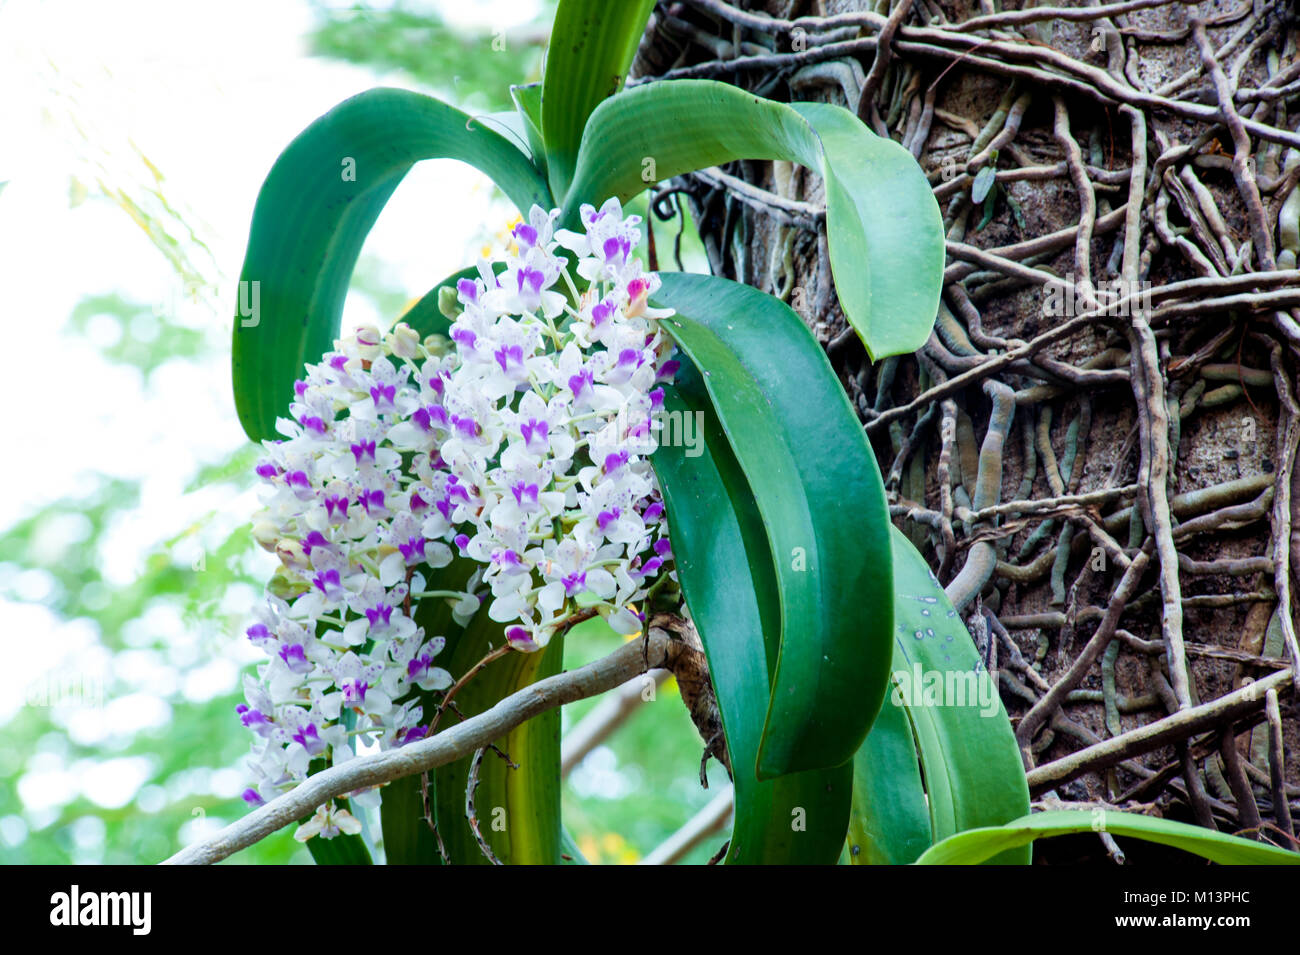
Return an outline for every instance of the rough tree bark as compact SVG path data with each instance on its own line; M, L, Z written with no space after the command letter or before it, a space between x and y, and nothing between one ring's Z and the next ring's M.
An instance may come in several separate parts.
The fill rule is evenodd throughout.
M1300 424L1294 381L1300 362L1300 157L1298 21L1286 2L1149 0L1013 10L1014 0L675 0L659 4L634 66L634 79L709 76L774 98L838 102L911 151L931 180L948 228L949 254L936 332L920 353L871 365L835 303L826 251L821 183L813 173L782 163L744 162L671 181L653 203L666 219L684 194L701 232L713 271L773 292L792 304L824 344L877 452L896 520L922 550L967 617L982 615L999 661L1001 687L1029 769L1076 753L1077 773L1033 788L1037 799L1161 813L1289 844L1298 763L1280 765L1275 728L1293 755L1299 741L1293 688L1284 684L1280 708L1259 704L1164 746L1114 764L1117 739L1173 712L1213 701L1296 662L1295 572L1300 566L1300 487L1294 487ZM970 502L981 466L1001 468L1001 505L973 513ZM1006 437L1002 459L980 453L990 429ZM1110 761L1091 763L1086 750L1101 744Z

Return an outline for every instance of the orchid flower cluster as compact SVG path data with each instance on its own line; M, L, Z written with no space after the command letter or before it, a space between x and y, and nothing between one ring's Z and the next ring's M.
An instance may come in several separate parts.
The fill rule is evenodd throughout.
M357 739L386 750L423 737L428 730L416 691L444 691L453 678L434 662L445 641L416 625L414 603L422 599L446 600L461 626L482 607L516 650L538 651L565 622L597 612L619 633L636 634L644 620L638 606L671 557L662 499L647 458L654 452L663 388L677 368L671 340L655 321L674 313L646 304L660 282L635 256L640 223L612 198L600 208L581 207L582 233L554 229L558 212L534 208L514 229L502 272L481 260L477 278L459 281L449 337L421 337L403 322L384 335L367 326L340 340L296 385L289 418L277 422L284 439L267 443L258 467L264 508L253 535L282 561L248 638L270 658L245 680L246 701L236 711L256 738L250 763L259 785L244 795L255 806L305 777L314 761L340 762L352 757ZM299 836L355 831L356 819L330 805ZM463 590L435 589L434 573L460 555L475 567ZM578 285L559 246L575 254ZM376 790L353 798L375 802Z

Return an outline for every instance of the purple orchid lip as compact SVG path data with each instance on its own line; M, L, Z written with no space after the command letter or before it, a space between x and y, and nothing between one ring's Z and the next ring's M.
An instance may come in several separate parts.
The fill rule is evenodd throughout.
M459 295L465 300L470 303L477 303L478 297L478 291L476 283L469 279L461 278L457 283L457 290Z
M580 397L584 390L590 390L594 383L594 375L589 369L583 368L577 375L571 376L568 380L568 386L575 398Z
M515 226L512 232L513 237L518 241L521 246L530 248L536 245L538 238L538 231L530 225L521 222Z
M316 548L322 548L329 549L330 543L320 531L312 531L307 537L302 539L300 543L306 556L310 557L312 550Z
M268 627L264 624L260 623L256 623L246 629L246 636L252 641L270 639L272 635Z
M241 799L252 807L259 807L265 804L263 797L254 789L250 787L244 790L241 794Z
M520 269L517 275L517 290L521 295L525 290L525 285L534 296L541 292L546 276L539 270L525 267Z
M586 586L586 574L584 571L564 576L561 581L565 588L566 596L573 597L585 590Z
M471 417L462 417L453 415L450 420L456 431L468 439L475 439L479 437L482 431L481 426Z
M516 500L517 504L521 507L525 506L525 500L530 505L537 505L539 494L539 485L535 483L528 483L521 481L515 484L511 487L511 491Z
M520 556L512 549L507 548L493 551L490 557L491 561L495 564L509 568L517 568L521 566L522 562Z
M619 507L614 507L609 510L600 512L597 517L597 525L599 530L603 532L609 524L619 519L621 515L621 511Z
M494 356L503 373L508 373L512 366L521 369L523 365L523 350L521 345L501 346L494 352Z
M332 521L336 520L340 522L346 519L350 502L347 497L339 496L327 496L324 501L327 515Z
M312 756L320 755L327 748L325 742L320 738L318 729L314 723L307 723L292 735L294 741L300 744Z
M290 671L299 674L309 672L311 665L306 656L304 647L300 644L282 645L279 650L279 656Z
M444 429L448 427L448 416L445 408L435 405L420 407L412 414L412 421L420 428L427 433L431 432L435 423Z
M406 543L399 543L398 548L407 563L411 564L417 560L423 560L426 556L427 539L422 536L415 536L408 539Z
M540 421L534 418L520 424L520 430L525 442L525 446L530 448L535 442L544 443L548 439L549 426L546 421Z
M672 380L676 373L681 368L681 362L675 359L665 362L661 367L657 376L657 380Z
M433 660L427 653L408 661L407 671L409 679L416 682L425 677L432 666Z
M505 632L507 640L510 644L518 649L525 650L532 650L539 649L539 645L534 640L528 630L521 626L511 626Z
M265 715L258 710L250 707L245 704L240 704L236 706L236 713L240 716L242 724L249 729L264 724L270 724L271 722Z
M332 568L315 575L312 579L313 584L317 587L326 598L333 601L340 599L343 593L339 571Z
M387 627L390 623L393 608L387 604L381 603L372 608L367 608L364 612L367 619L371 627L377 627L381 625Z
M369 687L367 682L359 679L344 680L340 686L341 687L345 704L364 704L365 696Z
M629 458L629 454L626 450L606 455L604 463L604 470L606 474L610 474L627 464Z

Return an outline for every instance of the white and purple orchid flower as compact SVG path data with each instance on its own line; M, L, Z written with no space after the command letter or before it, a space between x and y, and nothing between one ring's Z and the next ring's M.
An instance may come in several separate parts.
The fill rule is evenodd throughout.
M282 559L275 592L245 632L267 659L247 681L238 716L255 738L250 765L258 783L243 798L256 806L303 779L314 765L351 759L360 743L393 749L424 737L427 695L447 690L454 678L434 662L446 641L416 625L414 604L421 599L445 599L460 624L482 610L501 624L508 644L521 652L540 651L567 617L593 607L623 634L641 628L646 590L671 566L662 499L648 459L657 447L653 419L675 367L672 343L655 321L672 313L645 304L659 282L636 258L640 222L612 201L580 210L584 233L554 230L558 212L535 208L512 230L513 248L499 273L486 261L456 288L460 309L447 338L421 336L402 322L385 334L368 325L345 337L297 382L280 441L268 442L257 467L264 509L256 521L255 538ZM464 591L425 595L427 581L456 554L479 563ZM297 832L300 839L355 832L359 823L343 809L327 805ZM576 263L556 254L561 247L577 254ZM368 792L353 805L367 806L377 794Z

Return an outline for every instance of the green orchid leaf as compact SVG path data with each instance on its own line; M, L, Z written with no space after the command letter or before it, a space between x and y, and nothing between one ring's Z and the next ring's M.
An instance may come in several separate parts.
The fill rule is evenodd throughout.
M654 0L561 0L556 14L546 60L541 95L541 128L552 193L561 197L570 184L588 117L601 102L618 91L628 70L654 4Z
M887 698L866 740L853 759L853 792L847 846L849 863L857 865L895 865L913 863L933 842L924 786L910 722L905 709Z
M519 208L526 211L534 202L549 208L552 199L544 180L513 141L465 114L428 96L382 87L353 97L315 121L286 148L270 171L257 200L241 277L239 314L235 316L232 349L233 380L238 418L252 440L276 438L275 420L283 414L305 363L319 360L335 340L352 271L365 238L394 189L416 161L452 157L469 163L490 176Z
M1038 838L1094 831L1170 846L1223 865L1300 865L1300 854L1176 821L1116 811L1098 809L1093 811L1077 810L1058 810L1026 815L1000 826L975 829L952 835L928 850L918 859L918 864L933 865L977 864L1013 849L1027 846Z
M936 841L965 830L1008 822L1029 812L1029 796L1019 750L995 684L984 666L966 628L922 557L900 530L892 529L895 600L895 647L891 701L903 708L912 724L927 793L932 831ZM996 861L1004 864L1029 862L1028 851L1014 851Z
M560 752L560 714L558 708L527 721L495 742L501 753L486 751L481 762L474 801L478 830L502 864L559 864L562 852ZM564 638L557 635L545 649L531 654L513 651L492 662L468 682L454 701L466 719L488 710L499 701L540 679L560 673ZM491 864L479 845L466 815L466 796L472 759L466 758L439 768L434 772L438 830L452 864ZM438 662L458 679L464 675L492 649L505 644L504 627L480 610L454 644L451 639ZM454 725L457 715L449 711L443 715L444 726Z
M306 843L315 863L319 865L372 865L373 861L363 838L359 835L340 834L331 839L325 839L319 836L312 837Z
M548 164L541 128L541 114L542 88L540 83L516 85L510 87L511 97L522 120L533 163L542 175L546 175Z
M436 819L437 775L430 773L423 776L408 776L392 781L381 789L380 813L385 852L388 864L403 865L434 865L443 863L428 813ZM451 650L462 637L465 629L454 621L450 600L443 598L425 598L414 603L413 611L416 624L429 636L443 636L447 643L435 664L447 669L452 654ZM458 557L447 566L428 573L427 590L462 592L478 564L466 558ZM422 710L422 725L428 726L443 696L442 692L417 690L414 694ZM442 728L450 725L456 717L447 713ZM397 702L406 703L408 698L404 697Z
M760 779L847 764L861 745L881 705L888 680L892 644L893 608L889 518L883 487L873 453L823 350L795 312L778 300L747 286L709 276L665 272L654 304L674 308L678 314L660 323L702 374L704 386L751 489L766 535L779 597L780 640L756 771ZM756 767L740 765L735 771L746 774Z
M848 111L832 105L808 103L783 104L761 99L727 84L703 80L660 81L633 88L603 102L593 112L583 135L572 185L564 196L563 221L574 227L581 203L599 203L613 195L625 201L652 182L741 158L798 162L824 177L830 262L840 303L873 359L916 351L926 342L937 315L945 250L942 217L925 176L909 152L891 140L874 135Z
M850 766L791 774L760 782L755 772L771 688L771 673L779 647L780 610L771 553L752 491L724 433L698 371L686 361L666 395L665 411L678 420L699 422L696 441L663 443L652 459L665 499L675 562L687 604L704 645L734 773L735 820L725 864L832 864L841 849L848 818L851 785Z

